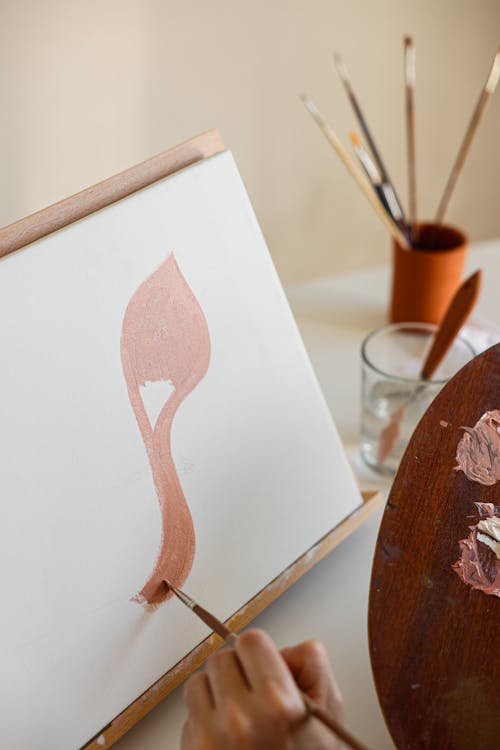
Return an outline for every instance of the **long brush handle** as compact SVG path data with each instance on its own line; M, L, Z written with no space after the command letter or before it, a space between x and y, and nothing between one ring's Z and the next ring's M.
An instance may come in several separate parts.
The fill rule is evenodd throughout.
M393 237L403 249L409 249L409 244L406 238L400 230L392 221L381 207L379 202L369 182L357 168L346 150L342 145L336 134L329 124L323 119L313 102L303 95L301 99L327 140L334 149L374 209L377 214Z
M496 54L490 70L488 78L474 110L465 135L457 155L437 210L435 218L435 223L441 223L447 208L450 199L479 125L485 113L488 103L496 88L500 75L500 48Z
M342 58L338 53L334 53L333 56L335 65L350 102L359 125L360 126L383 180L390 183L390 179L378 149L375 143L354 91L349 74Z
M334 62L356 117L368 144L370 150L380 172L383 181L391 185L394 194L394 198L398 206L399 212L404 216L402 207L382 159L379 151L373 139L372 135L353 89L349 74L345 65L341 57L338 53L334 53Z
M305 693L301 692L304 704L309 714L313 716L323 723L327 727L341 740L349 747L355 750L367 750L367 748L341 725L332 715L307 696Z
M416 54L412 39L406 36L404 40L405 62L405 100L407 135L408 188L409 204L409 220L413 232L417 217L416 165L415 126L414 103L415 77L415 60Z
M422 368L421 375L422 379L430 379L446 354L459 331L466 321L475 305L480 292L482 277L482 273L480 269L462 283L452 299L440 324L432 345Z

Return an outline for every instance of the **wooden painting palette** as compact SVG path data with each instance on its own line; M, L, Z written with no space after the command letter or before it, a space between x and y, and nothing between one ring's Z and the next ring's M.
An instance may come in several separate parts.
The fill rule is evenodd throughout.
M496 345L464 367L442 390L420 422L405 453L386 506L377 542L372 573L369 608L369 637L372 666L381 707L396 746L401 750L428 748L435 750L497 750L500 746L500 598L476 589L464 582L452 567L460 557L459 541L467 538L480 517L480 509L475 503L491 503L500 516L500 483L487 485L468 479L463 470L455 470L457 446L465 434L463 426L473 428L485 412L500 409L500 345ZM496 562L496 581L500 575L500 561Z

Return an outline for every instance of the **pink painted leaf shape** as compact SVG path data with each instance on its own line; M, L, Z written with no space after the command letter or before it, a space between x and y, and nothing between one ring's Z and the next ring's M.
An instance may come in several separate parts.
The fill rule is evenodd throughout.
M202 309L182 274L172 253L162 265L141 284L128 303L123 322L121 341L121 359L129 396L148 455L160 507L162 523L160 549L150 577L133 600L155 607L164 602L171 594L164 583L165 578L180 587L187 577L192 565L195 549L195 534L191 514L179 480L172 456L171 432L174 416L180 405L206 374L210 359L210 341L208 328ZM154 425L150 421L140 391L141 386L161 381L171 384L173 391L164 403Z

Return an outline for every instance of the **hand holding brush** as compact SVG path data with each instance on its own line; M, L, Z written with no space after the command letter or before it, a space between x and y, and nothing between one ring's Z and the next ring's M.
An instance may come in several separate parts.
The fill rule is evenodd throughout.
M367 749L342 726L342 700L331 669L325 649L321 644L311 641L280 652L267 634L260 630L249 630L238 637L224 624L180 590L166 582L177 597L233 648L219 651L208 659L206 671L197 673L186 683L185 694L189 715L183 736L182 750L198 750L202 748L222 750L239 750L243 747L253 750L336 750L340 747L339 740L355 750Z

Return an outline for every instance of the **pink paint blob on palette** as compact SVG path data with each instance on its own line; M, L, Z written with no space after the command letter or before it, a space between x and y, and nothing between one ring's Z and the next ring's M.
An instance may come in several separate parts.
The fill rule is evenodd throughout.
M170 254L164 263L141 284L128 303L123 322L121 341L121 360L130 400L147 451L161 512L161 539L160 548L153 570L140 592L132 599L150 608L157 607L173 595L164 582L165 577L180 588L191 570L195 549L195 534L191 514L179 480L172 456L171 439L172 422L180 405L206 374L210 360L210 337L203 311L177 265L174 255ZM173 387L154 422L148 415L140 388L154 383L164 383Z
M478 518L475 524L469 526L470 534L459 542L460 558L451 566L463 582L484 593L500 597L500 508L491 503L484 503L479 501L474 504ZM465 431L457 447L456 458L457 462L456 471L462 471L469 480L487 486L492 486L500 480L500 410L492 410L483 414L473 428L463 427Z
M468 479L484 485L493 485L500 480L500 410L494 410L484 413L473 428L462 427L465 432L457 447L457 465L456 470L462 470Z
M459 541L460 558L451 566L462 580L473 588L488 594L500 597L500 509L489 503L476 502L478 522L470 527L470 534L464 539Z

